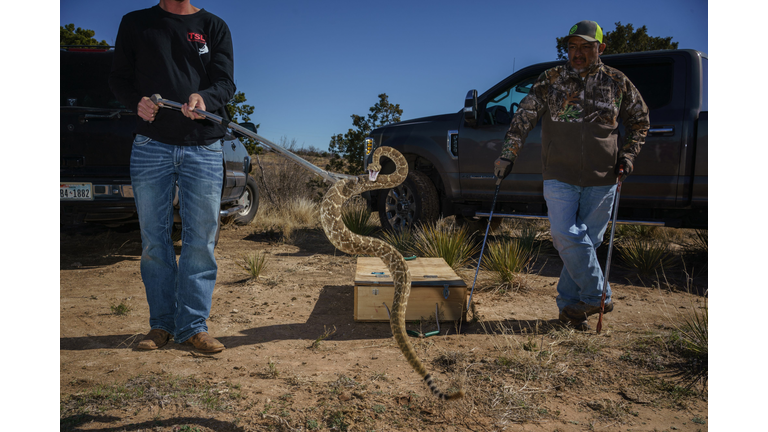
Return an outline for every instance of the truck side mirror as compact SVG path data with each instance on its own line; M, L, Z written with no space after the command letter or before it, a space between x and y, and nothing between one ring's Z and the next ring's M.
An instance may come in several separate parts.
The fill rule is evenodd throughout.
M256 125L250 122L243 122L245 123L240 123L239 125L251 131L255 134L259 133L257 131Z
M246 122L242 123L239 123L238 126L240 126L256 134L258 133L256 125L250 122ZM233 133L236 137L240 137L247 138L247 135L246 135L241 132L234 130L233 129Z
M470 127L475 127L477 123L478 102L477 99L477 90L473 89L468 92L465 101L464 109L463 111L465 120Z

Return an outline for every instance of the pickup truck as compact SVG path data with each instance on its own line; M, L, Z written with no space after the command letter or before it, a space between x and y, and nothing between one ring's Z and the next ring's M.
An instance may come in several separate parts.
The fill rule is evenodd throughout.
M475 219L489 218L496 182L492 169L494 160L499 157L505 134L519 103L529 92L539 74L563 61L536 64L519 70L480 95L474 89L468 93L462 109L455 113L414 119L376 128L366 139L365 167L370 161L370 155L377 146L390 146L400 151L409 162L409 176L401 185L393 189L373 191L366 195L370 209L378 212L383 227L406 227L421 222L454 215L460 218ZM707 170L708 76L707 55L696 50L662 50L657 51L601 56L603 62L624 72L639 90L650 110L651 127L644 145L634 164L634 171L623 184L618 216L620 222L690 228L707 228ZM502 182L492 217L545 218L547 213L541 171L541 122L528 136L509 176ZM385 164L383 172L390 170Z
M117 226L138 221L133 196L129 169L134 130L137 118L133 107L128 108L121 105L108 87L108 80L114 51L109 47L90 48L86 47L62 47L60 51L61 108L60 129L60 224L96 223ZM255 180L249 176L251 159L241 142L230 133L223 140L224 158L222 166L225 178L222 190L220 218L230 218L239 224L248 224L254 217L258 208L258 189ZM177 211L175 217L176 229L181 221Z

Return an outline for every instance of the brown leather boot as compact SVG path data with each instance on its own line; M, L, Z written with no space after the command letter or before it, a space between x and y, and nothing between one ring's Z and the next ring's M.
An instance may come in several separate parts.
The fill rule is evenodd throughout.
M145 337L137 346L137 349L144 350L155 350L167 344L170 339L171 334L161 329L152 329Z
M194 335L186 341L190 343L195 347L197 351L205 353L217 353L223 351L225 348L225 346L214 338L210 336L207 332L201 332Z

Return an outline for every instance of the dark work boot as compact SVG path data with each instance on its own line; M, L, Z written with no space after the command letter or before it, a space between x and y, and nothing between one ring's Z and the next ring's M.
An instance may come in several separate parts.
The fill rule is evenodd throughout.
M562 324L570 327L576 330L581 331L588 331L592 329L588 324L587 320L572 320L566 317L562 310L559 315L559 319Z
M563 308L561 315L564 315L567 319L572 321L577 320L586 320L589 316L600 313L600 305L594 306L587 304L581 301L579 303L567 306ZM604 313L608 313L612 311L614 307L614 303L612 301L605 304L604 309Z

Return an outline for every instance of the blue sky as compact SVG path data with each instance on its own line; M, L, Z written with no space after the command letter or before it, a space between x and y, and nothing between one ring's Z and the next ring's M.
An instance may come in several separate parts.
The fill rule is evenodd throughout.
M555 38L565 35L572 25L583 19L595 20L607 31L614 30L616 22L631 23L637 28L645 24L651 36L672 37L680 46L708 52L707 2L699 0L647 0L640 2L611 2L610 6L557 0L544 2L491 0L480 2L445 0L367 2L359 1L229 1L193 0L192 4L220 16L227 22L233 34L236 84L255 108L253 121L261 124L259 134L273 141L295 139L299 147L326 149L331 137L352 128L351 114L365 115L381 93L388 93L390 102L400 104L404 119L459 111L468 90L476 89L481 93L516 70L531 64L556 59ZM96 31L96 38L113 44L121 18L125 13L157 4L157 0L61 0L60 5L60 25L71 24Z

